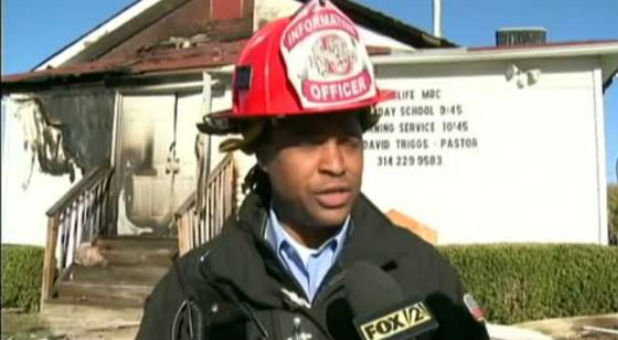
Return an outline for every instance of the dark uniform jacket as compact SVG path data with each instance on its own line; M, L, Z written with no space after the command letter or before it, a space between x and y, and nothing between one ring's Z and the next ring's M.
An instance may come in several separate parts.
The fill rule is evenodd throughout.
M279 262L274 252L263 238L269 208L257 194L251 194L245 199L236 219L227 223L222 234L212 241L191 251L177 260L172 268L158 283L147 301L137 339L301 339L305 340L334 339L359 339L351 321L351 312L342 295L340 274L357 261L365 261L380 267L399 284L405 296L414 296L425 301L439 323L439 328L419 336L420 339L488 339L484 325L474 320L462 302L464 291L457 273L433 247L405 229L394 226L371 202L361 195L352 211L353 227L335 264L328 273L311 306L306 304L303 290Z

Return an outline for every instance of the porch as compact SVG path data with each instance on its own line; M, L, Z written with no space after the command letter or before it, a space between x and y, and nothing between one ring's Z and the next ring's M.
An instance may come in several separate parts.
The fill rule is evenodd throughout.
M84 308L98 308L109 311L111 319L117 318L113 311L126 314L128 310L139 317L145 300L161 277L166 273L175 258L212 239L222 231L224 221L234 213L236 205L236 183L237 171L233 155L229 154L203 179L174 212L170 225L170 232L166 235L147 233L132 235L119 235L118 230L118 203L121 192L113 186L116 170L106 164L91 170L48 210L47 242L45 248L41 300L41 307L44 317L54 323L59 324L70 322L71 314L84 312Z

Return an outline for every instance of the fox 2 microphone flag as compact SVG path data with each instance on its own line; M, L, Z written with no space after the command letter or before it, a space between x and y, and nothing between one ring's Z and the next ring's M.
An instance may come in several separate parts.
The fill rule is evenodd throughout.
M419 335L437 328L439 323L424 302L416 299L405 299L398 284L387 274L376 266L366 263L358 263L346 273L345 286L348 302L354 315L354 327L363 340L403 340L412 339Z

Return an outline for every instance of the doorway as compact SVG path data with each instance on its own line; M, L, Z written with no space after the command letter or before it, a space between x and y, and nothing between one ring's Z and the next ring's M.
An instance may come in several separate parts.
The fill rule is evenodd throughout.
M117 125L117 140L115 156L116 177L118 192L118 235L149 235L163 237L173 237L177 231L173 229L173 214L193 192L196 186L197 159L195 149L198 132L196 125L200 118L202 96L199 92L191 93L176 92L172 93L138 94L127 94L120 97Z

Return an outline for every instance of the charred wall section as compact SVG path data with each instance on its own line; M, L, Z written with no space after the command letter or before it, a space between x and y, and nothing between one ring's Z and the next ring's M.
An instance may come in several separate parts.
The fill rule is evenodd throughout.
M60 130L62 135L62 145L64 152L84 173L97 166L110 160L113 131L114 107L115 91L104 89L99 90L80 90L38 94L35 98L39 101L41 111L48 124ZM47 169L42 163L42 170Z

